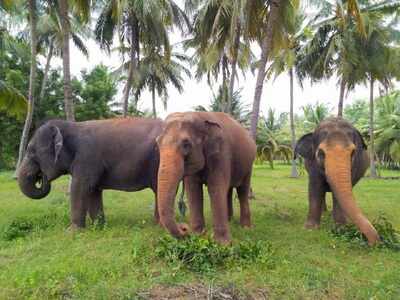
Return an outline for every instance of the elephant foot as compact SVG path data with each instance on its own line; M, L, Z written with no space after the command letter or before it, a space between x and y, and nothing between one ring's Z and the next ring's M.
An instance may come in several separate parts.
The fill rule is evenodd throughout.
M304 225L305 229L319 229L320 225L319 223L313 220L307 220L305 224Z
M192 232L195 234L200 235L204 235L206 232L205 226L203 225L192 225Z
M80 226L79 226L76 224L71 224L66 230L66 232L73 233L80 231L84 229L84 227Z
M231 244L231 240L229 230L225 228L222 228L214 227L214 238L216 242L222 245L229 245Z
M219 244L223 246L230 246L232 243L230 238L228 237L220 237L214 236L215 241Z
M240 220L240 223L241 227L246 228L248 229L252 227L251 221L249 220Z

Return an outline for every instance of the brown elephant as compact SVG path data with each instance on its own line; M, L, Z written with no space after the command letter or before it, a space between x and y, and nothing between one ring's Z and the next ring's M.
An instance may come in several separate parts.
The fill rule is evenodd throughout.
M351 188L363 177L369 165L369 159L366 146L360 133L348 122L341 118L330 118L320 123L314 132L304 135L298 142L295 149L295 153L301 155L305 160L305 167L309 174L309 210L308 217L305 228L318 228L320 223L321 214L326 192L333 191L333 209L332 214L334 219L337 224L342 224L346 222L346 215L350 218L359 229L367 238L371 246L380 240L377 231L365 216L357 205Z
M188 228L186 224L177 224L175 220L174 202L179 182L184 178L189 201L191 227L194 232L199 233L203 232L205 225L203 211L203 184L207 185L210 198L213 220L214 238L219 242L225 244L230 242L230 236L228 222L228 204L231 200L232 189L236 188L240 203L240 222L242 226L251 226L249 203L248 201L252 166L256 153L256 145L246 130L236 121L225 113L199 112L173 113L166 118L163 131L157 139L160 155L160 163L158 175L158 204L160 216L160 222L174 237L181 237L188 234Z
M103 189L110 189L126 191L137 191L149 187L156 193L159 155L155 140L162 130L162 121L157 119L123 118L117 119L81 122L70 122L59 120L53 120L46 123L37 130L28 145L26 153L17 175L20 188L25 195L34 199L40 199L46 197L50 191L52 181L64 174L71 174L72 178L71 187L71 215L72 227L84 227L87 212L93 220L104 220L102 193ZM157 205L155 205L155 218L158 223L158 216Z

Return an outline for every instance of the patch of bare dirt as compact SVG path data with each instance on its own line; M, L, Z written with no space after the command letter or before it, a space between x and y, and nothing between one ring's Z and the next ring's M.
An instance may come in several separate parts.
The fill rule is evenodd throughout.
M148 291L141 292L137 293L138 299L149 300L219 300L264 300L268 299L266 290L256 290L251 293L245 293L239 290L232 285L225 287L199 284L197 285L162 286L157 286Z

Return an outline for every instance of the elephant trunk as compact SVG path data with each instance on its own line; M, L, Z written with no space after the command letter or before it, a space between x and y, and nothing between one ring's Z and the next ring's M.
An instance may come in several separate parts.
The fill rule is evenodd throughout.
M352 191L351 168L351 157L350 153L345 153L339 154L336 150L335 153L327 154L325 164L327 180L339 202L341 207L346 214L366 237L367 237L369 245L373 245L379 241L379 236L376 230L366 217L363 214L361 210L357 205Z
M47 196L51 189L51 185L45 174L43 174L37 164L25 158L22 163L17 173L18 181L19 186L22 192L28 197L34 199L41 199Z
M187 235L188 231L188 228L186 224L177 224L175 220L175 211L174 203L177 190L179 183L183 176L184 170L184 163L183 159L176 149L166 148L164 149L160 149L160 162L158 174L158 185L157 189L158 207L160 218L160 222L173 236L178 238Z

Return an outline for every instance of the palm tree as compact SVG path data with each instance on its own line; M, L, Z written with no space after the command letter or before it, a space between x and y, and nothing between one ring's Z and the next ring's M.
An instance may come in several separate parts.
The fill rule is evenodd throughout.
M248 122L250 114L248 107L242 103L241 89L235 91L232 96L232 101L230 101L230 105L229 112L231 116L243 125L248 127ZM224 97L227 92L222 90L228 88L221 85L218 90L218 94L214 96L210 106L207 108L203 106L199 105L192 108L196 111L206 111L219 112L223 111L226 103Z
M282 159L288 163L293 155L293 151L290 145L290 141L287 138L287 134L284 130L285 125L287 122L287 113L281 113L277 118L274 110L270 108L268 111L267 117L262 118L262 122L259 123L259 135L257 135L256 143L257 145L257 159L262 162L266 160L269 162L271 169L275 168L274 167L274 159L278 157L278 158Z
M222 111L228 112L233 95L235 78L237 75L237 67L244 69L250 65L249 61L252 55L249 47L249 43L241 41L243 22L243 3L246 1L214 0L208 0L197 4L199 7L194 17L193 38L186 41L186 46L196 49L196 55L198 70L198 77L200 77L205 73L212 74L215 79L218 79L218 75L221 70L222 74L222 84L228 87L224 96L225 103ZM230 64L230 71L228 66Z
M37 61L37 7L36 0L28 0L29 16L30 30L31 46L31 64L29 82L28 101L28 105L26 118L22 134L21 139L19 150L19 156L16 169L18 170L19 167L25 152L31 127L35 105L34 89L36 77Z
M376 104L376 125L374 133L376 137L376 151L381 161L389 167L392 166L400 167L400 92L395 92L377 99Z
M254 140L256 139L258 120L259 118L260 104L266 71L267 62L271 59L272 53L282 45L282 31L284 31L293 24L293 13L297 10L299 5L298 1L278 0L260 1L248 1L245 11L247 15L246 20L247 24L246 31L249 36L259 41L261 46L261 59L258 65L258 72L254 96L250 132Z
M24 115L27 109L27 102L25 96L16 89L8 84L2 79L5 77L2 58L4 55L6 49L6 45L13 45L15 42L13 38L9 34L6 28L2 28L0 24L0 110L4 111L10 115L20 117Z
M72 96L71 78L70 69L70 48L69 43L71 36L71 28L69 12L70 12L70 1L73 5L76 13L79 17L85 24L89 19L90 14L90 10L91 0L58 0L59 15L61 23L62 35L62 49L63 65L64 87L64 96L66 119L71 121L75 120L74 110L74 106Z
M152 1L145 1L137 0L127 1L107 0L102 9L95 28L95 37L103 49L110 50L114 40L114 33L117 32L121 46L123 56L128 48L129 50L129 65L126 83L124 90L123 101L123 115L127 116L129 98L135 77L138 73L137 71L140 58L140 49L148 47L158 47L162 48L166 57L169 57L171 51L169 41L168 30L175 25L183 31L189 26L190 22L185 14L174 1L170 0L164 1L160 0Z
M60 19L56 10L53 6L48 6L46 9L46 14L41 16L38 22L38 52L46 56L46 61L44 70L42 83L37 103L44 97L45 89L47 84L48 76L53 56L62 56L63 40L63 31L61 27ZM84 41L89 35L82 23L76 16L71 16L69 20L70 21L71 39L75 46L88 58L89 53Z
M330 110L328 106L326 104L317 102L317 103L313 105L311 104L306 105L302 107L303 112L304 116L304 126L306 131L313 131L319 124L321 122L325 119L330 116Z
M296 136L294 118L294 79L297 61L298 60L301 44L306 40L309 33L308 25L305 21L305 15L299 10L296 14L294 26L287 31L286 40L285 44L275 57L273 62L270 67L268 73L274 73L276 77L287 70L289 75L290 91L290 118L291 140L292 149L294 149L296 144ZM296 166L296 160L292 159L291 177L297 178L298 174ZM301 85L301 81L299 80Z
M308 44L304 47L300 67L302 77L310 77L314 82L326 78L330 78L334 73L339 79L340 91L338 105L338 116L342 117L344 98L346 93L354 88L362 75L360 67L363 63L357 50L358 46L358 40L367 38L366 22L365 18L368 13L385 13L397 9L400 5L400 1L394 0L389 0L378 3L370 1L361 1L353 0L332 2L323 0L325 1L310 1L318 6L321 10L313 27L316 31L313 37Z
M368 20L366 28L368 33L367 38L359 41L360 49L360 56L362 56L363 66L365 70L361 79L369 81L370 93L369 133L370 141L370 169L371 177L376 178L377 174L375 162L374 125L374 87L376 82L380 82L384 86L386 90L392 85L392 79L396 74L396 68L393 68L394 59L398 54L397 49L390 45L398 40L391 40L391 37L399 35L399 32L393 27L385 26L384 21L383 14L372 12L365 16ZM400 68L396 65L397 69L397 73L399 73Z
M154 49L152 49L149 53L145 53L143 58L139 61L139 65L137 83L135 87L136 91L136 100L146 86L150 91L152 96L152 105L153 117L157 119L156 104L156 92L163 101L164 108L167 109L168 91L167 85L170 83L177 89L180 94L183 90L183 80L182 73L186 74L186 76L191 77L190 70L185 67L182 63L184 62L188 62L188 57L184 55L171 52L170 57L165 57Z

